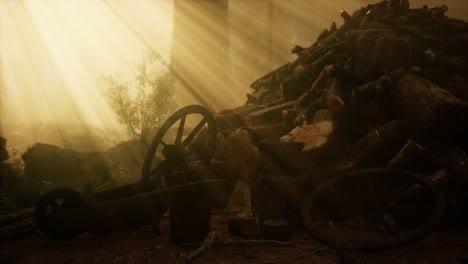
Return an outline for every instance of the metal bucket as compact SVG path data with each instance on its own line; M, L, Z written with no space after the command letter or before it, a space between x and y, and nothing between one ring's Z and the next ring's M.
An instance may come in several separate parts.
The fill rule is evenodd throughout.
M235 205L228 209L227 215L229 231L232 236L237 236L247 238L257 238L261 236L261 234L255 219L255 214L249 206L245 205ZM250 209L253 215L252 217L244 217L233 215L235 212L229 210L234 207L246 207Z
M209 232L210 226L210 195L206 194L195 194L173 193L170 198L170 237L172 242L176 244L185 246L198 244L202 243Z

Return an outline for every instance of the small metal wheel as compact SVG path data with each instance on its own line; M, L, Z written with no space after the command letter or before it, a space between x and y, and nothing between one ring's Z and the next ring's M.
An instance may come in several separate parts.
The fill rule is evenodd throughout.
M141 179L143 183L148 182L150 179L159 177L163 175L169 175L185 169L190 170L186 165L189 161L198 160L210 163L215 148L217 127L215 118L209 110L199 105L191 105L180 109L168 118L158 131L147 151L142 168ZM162 146L161 151L158 151L159 146ZM168 187L164 183L162 188Z
M349 246L356 249L369 250L383 250L397 247L420 238L429 233L439 222L445 210L446 205L445 196L439 187L427 177L410 172L397 169L384 168L380 169L365 169L334 177L318 185L307 198L302 208L302 215L304 224L308 231L321 242L337 247Z
M37 227L44 235L50 239L58 240L65 239L70 239L75 237L81 233L81 231L74 228L68 229L65 224L62 226L51 224L51 220L58 211L82 207L83 203L79 192L71 188L63 187L54 189L46 193L41 197L35 210L35 220Z

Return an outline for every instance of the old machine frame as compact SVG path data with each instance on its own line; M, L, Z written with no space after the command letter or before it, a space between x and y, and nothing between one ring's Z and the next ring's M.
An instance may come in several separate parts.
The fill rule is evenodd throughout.
M225 175L233 175L227 164L212 162L217 142L217 120L210 111L200 105L190 105L179 110L169 117L156 134L148 150L143 163L140 182L97 193L81 193L70 188L58 188L45 193L41 198L36 208L35 217L38 229L49 238L54 239L72 238L85 231L90 231L95 233L151 224L157 229L160 220L169 207L170 197L176 193L208 193L216 199L228 196L233 183ZM268 212L268 200L281 198L268 196L267 192L262 191L264 185L253 188L253 203L262 218L281 217L299 217L307 230L319 240L331 244L345 244L360 249L376 249L389 248L409 242L426 234L435 227L443 215L445 207L445 198L440 188L426 177L405 170L386 168L373 168L344 170L338 168L334 170L319 168L313 174L321 174L320 180L311 181L305 180L311 172L300 168L293 168L294 173L299 175L292 184L277 183L278 195L288 186L292 186L293 192L298 193L302 198L299 212L293 210L282 214L300 214L286 216ZM371 235L366 238L361 234L354 237L348 236L337 225L349 217L356 217L369 226L379 223L384 227L386 236ZM414 196L414 192L425 197L423 202L417 198L402 202L408 207L402 210L426 209L420 218L410 223L404 218L404 224L399 224L398 213L392 212L401 210L402 196ZM187 135L185 130L188 116L197 116L202 118ZM257 184L261 185L266 182L277 182L278 178L259 173ZM166 142L165 137L178 122L174 143ZM294 164L298 160L291 160L295 155L282 155L283 163ZM268 149L259 145L261 156L269 156ZM155 156L162 156L163 160L155 166Z

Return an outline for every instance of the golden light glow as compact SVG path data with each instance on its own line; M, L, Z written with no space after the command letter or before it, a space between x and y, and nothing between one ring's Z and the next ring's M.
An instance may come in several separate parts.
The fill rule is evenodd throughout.
M14 141L15 133L20 133L28 138L29 143L39 140L50 140L58 144L56 136L73 133L73 129L85 130L89 127L121 132L122 128L103 97L103 84L101 80L103 75L116 72L130 79L134 70L133 63L139 60L150 46L169 61L172 29L172 1L62 1L58 0L36 1L1 1L0 3L1 46L2 106L2 123L5 136ZM52 127L56 133L43 138L40 130L46 126L49 133Z
M249 84L266 73L293 59L290 49L295 43L307 47L313 43L319 33L333 21L340 25L339 9L346 9L349 13L376 0L335 1L321 0L221 0L214 1L166 0L0 0L0 59L1 105L0 133L7 137L11 145L19 142L28 145L38 141L62 145L71 134L93 135L99 132L104 139L123 139L125 130L118 122L103 96L105 85L100 79L106 74L117 73L124 79L131 79L135 73L134 63L139 61L150 48L172 63L181 82L176 87L175 103L179 106L196 103L204 105L215 111L242 105L250 91ZM467 19L467 5L457 0L414 0L410 3L415 7L427 4L432 6L445 4L449 6L449 16ZM104 140L97 140L91 144L100 144Z

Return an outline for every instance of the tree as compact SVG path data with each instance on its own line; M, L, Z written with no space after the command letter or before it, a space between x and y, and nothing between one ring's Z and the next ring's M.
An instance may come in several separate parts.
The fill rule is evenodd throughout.
M111 108L116 114L120 123L125 125L134 138L139 138L142 142L147 143L151 140L151 137L166 119L171 108L170 98L174 95L173 86L174 79L169 66L160 55L150 50L143 58L141 62L135 64L137 73L134 79L130 80L123 80L116 74L103 76L107 86L106 95Z

